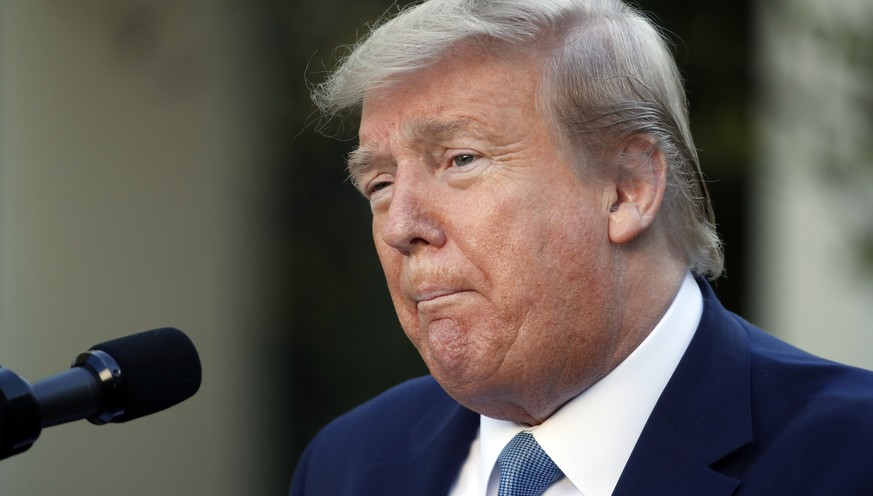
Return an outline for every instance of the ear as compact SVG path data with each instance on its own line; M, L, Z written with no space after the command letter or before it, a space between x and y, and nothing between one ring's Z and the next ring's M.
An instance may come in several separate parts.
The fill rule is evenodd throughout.
M612 197L613 202L610 207L608 222L608 234L611 242L617 244L627 243L635 239L653 224L663 199L666 186L666 161L663 153L652 137L645 135L635 135L622 142L616 158L615 170L619 171L614 179Z

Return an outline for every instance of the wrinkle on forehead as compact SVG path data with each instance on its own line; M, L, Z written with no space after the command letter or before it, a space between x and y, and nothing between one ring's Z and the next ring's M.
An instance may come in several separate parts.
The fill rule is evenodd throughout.
M463 134L467 134L478 125L477 119L470 117L459 117L461 118L443 119L433 118L415 119L404 123L401 129L402 135L407 139L414 142L436 143L449 141L454 139Z
M521 112L525 121L535 122L539 120L538 86L542 75L543 63L525 50L513 50L513 56L497 56L464 43L435 63L413 74L399 78L389 87L373 88L363 96L359 146L347 156L347 169L352 180L359 189L364 178L378 169L392 170L395 166L399 151L424 151L429 148L456 147L494 150L516 142L526 128L508 125L518 121L516 114ZM474 84L469 78L483 79L488 80L502 80L500 84ZM506 80L514 82L507 88ZM478 88L473 92L469 91L471 86Z

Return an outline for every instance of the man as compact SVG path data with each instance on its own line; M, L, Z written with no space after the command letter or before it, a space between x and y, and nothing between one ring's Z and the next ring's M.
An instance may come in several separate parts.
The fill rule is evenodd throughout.
M350 176L371 204L375 244L401 325L426 362L432 375L401 384L331 423L312 442L296 468L292 495L393 494L507 495L512 494L583 495L873 494L873 374L817 359L771 337L721 307L704 278L719 276L723 261L690 132L679 74L662 38L644 17L618 0L432 0L405 11L369 34L315 94L326 113L360 110L359 146L349 157ZM518 453L531 453L539 470L532 475ZM544 481L538 488L519 489L517 477Z

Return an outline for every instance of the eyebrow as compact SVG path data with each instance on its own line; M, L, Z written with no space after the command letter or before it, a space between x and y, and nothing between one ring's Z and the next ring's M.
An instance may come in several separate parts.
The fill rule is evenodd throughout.
M358 146L349 153L346 159L346 168L349 178L357 189L361 190L360 177L369 170L373 168L375 162L374 153L370 150Z
M408 139L424 143L434 143L445 142L455 138L476 125L475 119L464 117L450 120L428 119L416 120L405 124L401 130L401 134ZM346 168L352 182L360 189L359 178L374 167L376 163L376 154L373 150L359 145L347 155Z

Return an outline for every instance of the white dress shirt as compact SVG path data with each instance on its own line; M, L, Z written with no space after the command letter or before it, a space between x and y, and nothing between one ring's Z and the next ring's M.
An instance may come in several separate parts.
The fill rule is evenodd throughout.
M565 476L549 488L543 496L579 495L588 496L606 496L612 493L650 414L694 335L702 314L702 295L692 276L688 273L670 307L646 339L617 367L599 381L562 407L540 425L531 427L481 416L480 429L451 491L450 496L496 496L499 477L496 461L504 446L519 432L526 430L532 433L537 441L563 472Z

